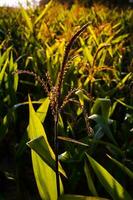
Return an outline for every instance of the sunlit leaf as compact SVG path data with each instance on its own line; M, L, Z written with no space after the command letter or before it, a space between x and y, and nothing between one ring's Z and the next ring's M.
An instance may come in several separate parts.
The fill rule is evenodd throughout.
M133 111L133 106L129 105L126 104L126 103L119 99L117 99L115 100L124 106L129 109L132 109Z
M26 144L32 149L41 157L43 161L49 165L54 171L56 171L55 168L55 154L53 158L52 156L53 155L51 155L47 145L46 141L45 141L43 136L39 136L38 138L31 140ZM59 162L59 172L63 174L66 178L66 175L63 169L60 164Z
M4 77L5 71L8 65L8 61L10 60L7 59L4 64L2 69L0 73L0 86L2 82L2 81Z
M44 122L46 116L49 106L50 101L49 98L45 98L43 101L43 102L39 108L37 110L37 115L39 118L41 122Z
M94 183L92 178L91 173L88 166L86 162L85 161L84 168L85 173L87 180L88 186L91 192L91 194L95 195L93 196L98 196Z
M111 103L110 99L102 98L97 98L95 102L94 103L93 107L91 109L91 114L101 114L103 118L104 118L107 122L109 118L110 110ZM99 113L100 112L102 113Z
M9 60L9 53L12 48L13 47L10 47L5 50L7 51L3 51L5 52L1 55L0 53L0 70L1 72L1 68L4 62L6 62L6 60Z
M51 6L52 2L52 1L53 0L49 1L49 3L45 5L45 7L43 11L41 13L37 18L34 24L34 25L38 23L46 13L50 6Z
M93 57L91 53L91 51L87 46L84 41L81 37L79 37L81 45L83 52L84 56L90 64L91 67L93 63Z
M115 38L112 42L112 44L115 44L120 42L124 39L128 37L128 34L125 34L121 35Z
M88 28L93 38L96 43L97 47L98 45L98 40L96 35L94 31L92 26L88 26Z
M127 80L129 80L133 78L133 73L129 72L131 73L126 74L124 78L120 81L116 87L116 88L120 88L123 87Z
M82 142L76 140L68 137L58 136L58 139L68 142L69 142L79 145L88 147L88 144L86 144Z
M109 159L111 159L120 169L121 167L121 170L125 172L129 177L133 179L133 172L123 164L115 159L108 155L107 155Z
M74 195L71 195L67 194L69 195L64 195L60 196L58 200L109 200L106 198L102 198L98 197L88 196Z
M30 31L33 32L33 26L31 20L31 19L28 14L26 8L25 10L22 6L21 8L22 16L23 16Z
M32 158L33 169L37 185L40 195L43 200L50 200L57 199L57 194L56 179L56 175L53 169L46 164L35 151L31 150ZM29 120L28 135L31 141L32 140L43 135L44 140L45 140L46 147L50 154L52 158L54 157L54 153L49 144L47 138L45 131L32 105L30 98L29 99ZM60 181L60 187L61 195L63 192L63 186L61 180Z
M129 194L124 188L110 173L102 166L89 155L87 153L86 155L93 169L99 180L105 189L111 196L114 200L119 199L121 199L132 200L131 196Z

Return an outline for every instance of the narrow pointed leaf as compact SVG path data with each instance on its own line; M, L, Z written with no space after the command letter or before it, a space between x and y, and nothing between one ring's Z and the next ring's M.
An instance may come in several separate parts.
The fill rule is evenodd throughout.
M23 16L30 31L33 32L33 26L30 18L28 14L24 8L22 6L21 8L22 16Z
M8 65L8 59L7 59L3 66L3 67L0 73L0 84L1 84L4 77L5 71Z
M51 5L52 3L52 1L51 1L47 4L46 5L43 11L42 12L37 18L34 24L36 24L40 21L47 11Z
M41 122L44 122L46 116L49 106L50 101L49 98L45 98L43 102L40 107L39 107L37 111L37 115Z
M92 114L94 115L89 116L89 119L91 119L97 122L98 125L99 123L99 127L101 127L103 131L112 142L117 145L117 143L110 129L110 128L103 118L102 116L96 114Z
M118 167L122 169L122 171L124 171L132 180L133 178L133 172L128 168L124 165L115 159L108 155L107 155L109 159L111 159Z
M85 161L84 168L85 173L87 180L88 186L91 192L91 194L95 195L93 196L98 196L94 183L92 179L90 171L86 162Z
M112 199L116 200L117 199L121 199L132 200L132 198L129 194L124 188L110 173L102 166L89 155L87 153L86 155L93 169L99 180L107 192L111 195Z
M109 200L105 198L103 198L90 196L86 196L76 195L72 195L66 194L68 195L64 195L60 196L58 200Z
M37 138L28 142L27 145L37 153L47 165L49 165L55 172L55 157L54 155L54 159L51 155L47 146L47 145L46 141L45 141L43 136L41 136ZM59 172L63 174L66 178L66 175L63 169L60 164L59 162Z
M56 179L56 175L53 169L46 164L35 151L31 150L32 158L33 169L37 185L41 198L41 199L46 200L53 200L53 199L57 200L57 194ZM54 154L48 142L46 134L42 124L35 111L32 105L30 98L29 99L29 118L28 135L31 141L32 140L43 135L43 137L45 141L46 147L50 154L53 159L54 155ZM63 192L63 186L61 180L60 181L60 187L61 195Z
M96 35L94 31L92 26L89 26L88 28L97 46L98 46L98 40Z
M110 99L101 98L97 98L91 110L91 114L98 114L98 113L100 109L102 113L101 114L106 121L108 120L109 116L109 114L111 103Z
M119 99L117 99L115 100L124 106L129 109L132 109L133 111L133 106L129 105L128 105Z
M87 147L89 147L89 145L84 143L71 138L60 136L58 136L58 139L61 140L68 142L74 143L75 144Z

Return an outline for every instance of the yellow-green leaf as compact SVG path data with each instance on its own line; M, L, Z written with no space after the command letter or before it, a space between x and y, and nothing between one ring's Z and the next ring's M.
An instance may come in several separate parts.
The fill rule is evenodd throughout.
M41 122L44 122L47 112L49 107L50 101L48 97L46 98L45 98L43 102L40 107L39 107L37 111L37 115Z
M87 180L88 186L91 192L91 194L92 194L96 196L98 196L94 183L92 179L92 177L88 166L86 162L85 161L84 169Z
M49 1L48 5L47 3L43 11L42 12L37 18L34 24L34 25L38 23L42 18L45 14L51 5L52 3L52 1Z
M97 46L98 46L98 42L97 37L94 31L92 26L88 26L88 28Z
M91 53L91 51L87 46L84 41L81 37L79 37L82 48L83 53L85 58L86 58L90 65L91 67L93 63L93 57Z
M33 169L37 185L40 195L42 200L57 200L57 194L56 179L56 175L53 169L46 164L35 151L31 150L32 158ZM46 134L42 124L35 111L32 105L30 98L29 99L29 118L28 135L31 141L32 140L43 135L45 141L46 147L52 158L54 157L54 154L48 142ZM63 192L63 186L61 180L60 181L60 187L61 195Z
M30 140L27 144L30 148L34 150L42 159L45 163L49 165L54 171L56 171L55 168L55 154L53 159L52 154L51 156L50 152L48 148L46 141L45 141L43 136L41 136L33 140ZM60 163L59 164L59 172L63 174L66 178L66 175Z
M8 65L8 60L9 62L8 58L7 58L0 73L0 85L4 77L5 71Z
M28 14L24 8L22 6L21 8L22 16L23 16L30 31L33 32L33 26L30 18Z
M108 155L107 154L108 158L110 158L120 169L121 167L121 170L127 174L132 180L133 178L133 172L124 165L115 159Z
M58 200L109 200L106 198L102 198L98 197L88 196L74 195L71 195L67 194L69 195L64 195L60 196Z
M110 173L102 166L90 156L91 155L86 154L89 161L93 169L99 180L107 192L111 195L112 199L116 200L119 199L132 200L132 198L129 194L124 188Z

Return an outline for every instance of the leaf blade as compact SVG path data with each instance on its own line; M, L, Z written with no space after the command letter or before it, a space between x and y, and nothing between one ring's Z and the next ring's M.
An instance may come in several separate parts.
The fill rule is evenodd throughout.
M38 155L37 153L32 150L31 151L32 159L33 169L37 185L40 195L43 200L53 200L53 199L57 200L57 194L56 179L56 175L53 169L46 164ZM54 154L48 142L47 137L45 133L45 131L42 125L40 120L37 115L32 105L32 103L29 96L29 124L27 132L28 130L28 135L31 140L42 135L44 136L45 142L47 146L47 149L53 157L53 155ZM60 178L60 187L61 195L63 192L63 186Z
M131 196L128 193L116 179L103 167L89 155L87 153L86 155L93 169L99 180L107 192L111 195L114 200L117 199L121 199L132 200Z

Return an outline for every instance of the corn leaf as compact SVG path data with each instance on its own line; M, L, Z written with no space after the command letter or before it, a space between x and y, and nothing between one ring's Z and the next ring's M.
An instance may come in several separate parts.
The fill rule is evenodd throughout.
M116 200L117 199L121 199L132 200L132 198L129 194L115 178L103 167L89 155L87 153L86 155L93 169L99 180L107 192L111 195L112 199Z
M37 153L42 159L45 163L47 163L55 172L55 155L54 158L51 156L53 155L51 155L46 142L43 136L41 136L28 142L27 145ZM62 167L61 166L59 162L59 172L63 174L66 178L66 175Z
M106 121L108 121L110 112L111 103L110 99L101 98L97 98L91 110L91 114L98 114L98 113L101 109L101 113L100 113L105 120Z
M87 60L89 63L91 67L93 62L93 57L90 50L88 48L84 41L81 37L79 37L82 49L84 56Z
M112 142L117 145L117 143L111 131L109 126L102 116L97 114L92 114L94 115L89 116L89 119L91 119L97 122L98 125L99 123L99 127L101 127L103 131Z
M0 55L0 72L2 67L2 66L5 60L5 63L8 58L9 60L9 53L12 48L13 47L9 47L9 49L8 47L6 51L5 49L5 51L1 56L1 52Z
M126 173L132 180L133 178L133 172L124 165L115 159L108 155L107 155L109 159L111 159L118 167L122 169L122 171Z
M15 113L16 109L17 109L21 106L27 105L29 102L22 102L24 103L19 103L15 105L11 108L9 110L7 114L7 115L4 116L2 121L0 125L0 142L3 138L4 140L4 138L8 132L8 128L11 122L15 121ZM42 109L43 107L43 102L41 101L34 101L31 103L38 104L42 104L41 107L42 105ZM40 116L40 112L38 113L36 113ZM47 106L46 105L45 103L45 110ZM44 110L42 113L41 111L41 114L43 114ZM40 110L40 106L39 109Z
M129 109L132 109L133 111L133 106L129 105L128 105L119 99L117 99L115 100L124 106Z
M45 7L41 14L38 16L34 24L34 25L38 23L42 18L45 14L51 5L52 3L52 1L50 1Z
M39 107L37 111L37 115L41 122L45 122L44 121L46 117L46 116L49 106L50 101L49 98L45 98L43 101L43 102L40 107Z
M94 31L93 30L92 26L88 26L88 28L97 46L98 46L98 42L97 37Z
M68 195L64 195L60 196L58 200L109 200L105 198L96 197L86 196L76 195L72 195L66 194Z
M22 16L23 16L30 31L33 32L33 26L30 18L28 14L24 8L22 6L21 8Z
M56 179L56 175L53 169L46 164L35 151L31 150L32 159L33 169L37 185L40 195L43 200L50 200L57 199L57 194ZM48 142L46 134L44 129L39 118L38 117L32 105L30 98L29 99L29 118L28 135L31 141L32 140L43 135L45 142L47 150L53 159L54 155L54 154ZM63 186L61 180L60 181L60 187L61 195L63 192Z
M92 179L90 171L86 162L85 162L84 166L84 170L87 180L88 186L91 192L94 196L98 196L98 194L95 187L94 183Z
M15 73L14 75L13 84L13 88L15 92L17 91L19 78L18 73ZM14 63L14 71L16 71L18 67L17 63Z
M80 145L83 146L88 147L89 145L74 139L68 137L58 136L58 139L64 141L76 144L76 145Z
M7 59L9 58L7 58L0 73L0 84L1 84L4 77L5 71L8 65L9 60Z
M123 39L127 38L129 35L128 34L124 34L120 36L119 36L112 41L112 44L115 44L120 42L124 40Z
M129 80L133 78L133 75L131 71L130 73L129 73L120 81L116 87L116 88L120 88L124 86L127 80Z

